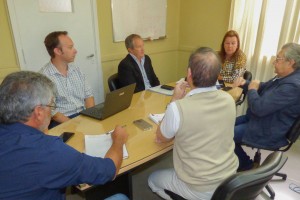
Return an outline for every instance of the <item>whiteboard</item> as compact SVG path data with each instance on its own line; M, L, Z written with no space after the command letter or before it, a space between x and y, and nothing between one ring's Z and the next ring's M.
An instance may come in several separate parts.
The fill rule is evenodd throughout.
M166 18L167 4L167 0L111 0L111 1L113 28L114 42L124 41L127 36L131 34L139 34L142 38L153 39L158 39L166 36Z

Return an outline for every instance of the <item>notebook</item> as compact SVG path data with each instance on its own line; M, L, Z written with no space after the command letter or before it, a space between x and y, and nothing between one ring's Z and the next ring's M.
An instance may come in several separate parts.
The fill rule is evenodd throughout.
M84 115L101 120L106 119L106 118L115 114L129 107L134 93L135 86L136 84L135 83L121 88L117 90L111 92L106 94L105 102L84 110L79 113L83 115Z

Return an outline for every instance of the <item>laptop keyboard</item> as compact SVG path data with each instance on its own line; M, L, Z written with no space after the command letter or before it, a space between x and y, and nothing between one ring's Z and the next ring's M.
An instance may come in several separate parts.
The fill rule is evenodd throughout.
M96 117L99 118L103 117L102 116L104 104L100 104L96 106L95 105L94 109L86 110L85 113Z

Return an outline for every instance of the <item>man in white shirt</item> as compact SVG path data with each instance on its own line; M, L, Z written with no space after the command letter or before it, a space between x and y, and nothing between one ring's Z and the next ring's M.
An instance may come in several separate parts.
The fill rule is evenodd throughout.
M48 52L51 57L50 62L43 67L39 72L42 73L52 80L55 83L57 91L55 101L57 108L52 114L52 120L50 124L49 129L59 124L67 121L71 118L78 116L80 111L84 110L83 109L91 107L95 105L94 100L93 94L91 88L87 82L85 75L81 72L78 66L71 64L74 60L77 53L72 40L68 35L67 31L56 31L47 35L45 39L44 43Z
M187 82L183 81L176 85L172 99L165 112L165 116L157 130L156 135L156 143L172 141L174 138L173 159L174 168L156 171L149 176L148 183L151 189L164 199L171 199L164 191L165 189L178 194L186 199L210 199L217 186L227 177L235 173L238 166L238 160L234 152L234 144L233 137L234 133L235 111L235 104L233 98L227 93L221 90L217 90L216 85L217 78L220 71L221 65L219 58L215 51L207 47L203 47L194 52L190 57L187 75ZM186 86L191 87L191 91L186 95Z

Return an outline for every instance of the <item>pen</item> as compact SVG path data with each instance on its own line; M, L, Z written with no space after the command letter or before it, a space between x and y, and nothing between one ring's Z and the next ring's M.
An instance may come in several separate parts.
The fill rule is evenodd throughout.
M105 133L107 135L113 133L114 130L115 129L111 130ZM120 126L123 128L127 126L125 125Z

